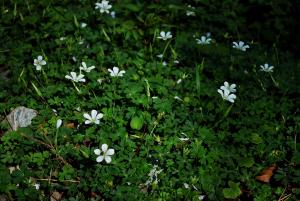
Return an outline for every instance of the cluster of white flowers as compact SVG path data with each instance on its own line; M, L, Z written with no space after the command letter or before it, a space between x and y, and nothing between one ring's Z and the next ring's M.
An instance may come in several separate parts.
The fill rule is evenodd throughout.
M155 164L151 170L148 175L149 177L147 181L145 183L146 186L148 186L152 184L157 184L159 180L158 179L158 175L164 170L162 169L158 170L158 166L156 165Z
M236 95L234 94L236 91L236 85L234 84L229 85L229 83L225 81L224 84L224 86L221 86L220 89L217 90L220 94L224 100L226 100L232 103L234 103L235 98L236 100Z
M109 163L113 160L111 160L111 156L114 155L115 152L114 149L108 149L108 145L106 144L102 144L101 149L102 150L98 149L95 149L94 152L98 157L96 159L97 162L99 163L103 161L104 160L107 162L105 163Z

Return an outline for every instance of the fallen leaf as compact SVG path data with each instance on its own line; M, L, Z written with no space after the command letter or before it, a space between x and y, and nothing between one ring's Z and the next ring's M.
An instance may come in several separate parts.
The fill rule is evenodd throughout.
M37 111L23 106L20 106L16 108L6 117L13 130L17 130L17 128L22 127L26 127L31 124L31 120L35 117L37 116Z
M52 201L60 201L62 198L62 193L55 191L54 191L51 196L50 199Z
M260 175L256 177L256 180L266 183L270 183L269 182L274 173L274 171L277 167L276 164L274 164L269 167L263 170Z
M73 123L69 123L65 126L68 128L74 129L75 128L75 124Z

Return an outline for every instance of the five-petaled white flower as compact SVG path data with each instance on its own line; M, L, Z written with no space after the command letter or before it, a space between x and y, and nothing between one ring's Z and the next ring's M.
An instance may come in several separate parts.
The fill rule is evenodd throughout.
M113 8L111 7L113 6L109 5L109 1L103 0L102 1L101 3L96 2L98 3L95 3L96 7L95 5L95 9L99 9L100 11L100 13L104 13L104 12L108 13L110 12L109 9Z
M232 47L239 50L244 51L246 51L247 48L250 48L249 45L244 45L246 44L242 41L237 42L239 43L235 42L233 42L233 46Z
M219 89L216 91L218 91L224 100L226 100L232 103L234 103L234 99L236 99L236 95L234 94L230 94L230 91L226 89L224 90Z
M99 163L103 161L104 160L107 162L105 163L110 163L111 161L111 156L114 155L114 149L108 149L108 145L106 144L102 144L101 149L102 150L98 149L96 149L95 148L94 153L99 156L96 159L97 162Z
M75 72L71 72L70 75L66 75L65 78L69 79L75 82L84 82L87 80L84 79L84 75L83 74L79 74L77 77L77 74Z
M210 44L212 39L208 37L204 36L200 36L202 37L200 39L196 39L197 43L198 44L205 45Z
M171 32L169 31L167 32L161 31L160 34L159 38L158 36L157 38L165 40L171 39L172 37Z
M259 70L266 72L273 72L274 67L273 66L269 66L269 64L265 63L264 65L260 65L261 69Z
M224 91L225 91L225 89L229 91L231 93L237 92L236 91L235 87L236 89L236 84L233 84L229 85L229 84L226 80L224 83L224 86L219 87Z
M83 114L83 115L87 120L86 119L85 124L92 124L90 123L100 124L100 119L103 118L103 114L102 113L98 113L96 110L92 110L91 113L91 115L90 115L86 113Z
M150 171L148 175L149 177L147 181L145 183L146 186L148 186L153 183L156 184L157 184L159 180L158 181L158 176L163 170L164 169L160 169L158 170L159 167L156 165L154 165L152 169Z
M122 70L120 71L118 67L113 67L113 71L112 69L108 69L109 73L110 71L110 76L115 77L122 77L125 72L126 71Z
M41 70L42 66L45 65L46 65L46 61L42 59L44 58L42 56L38 56L37 59L34 59L34 63L33 63L36 68L36 70Z
M81 67L80 65L80 70L82 70L88 73L93 69L96 67L94 66L87 67L86 63L84 62L80 63L83 65Z

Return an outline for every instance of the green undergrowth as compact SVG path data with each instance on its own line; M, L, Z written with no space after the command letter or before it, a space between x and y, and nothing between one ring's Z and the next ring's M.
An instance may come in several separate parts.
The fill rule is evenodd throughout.
M300 63L293 51L298 47L293 44L287 48L294 31L284 29L299 22L287 21L279 16L289 16L280 9L294 11L288 2L278 0L270 4L265 1L250 1L246 4L241 4L237 1L191 1L187 3L180 1L111 1L109 13L102 13L94 7L96 2L87 0L67 1L25 1L9 1L1 5L0 89L0 196L8 200L49 200L54 198L67 201L84 200L296 200L300 197L299 108L299 87ZM30 126L13 131L5 118L18 105L36 110L38 114ZM217 90L226 82L236 85L235 100L231 102L222 97ZM104 143L115 152L100 162L96 149L102 149ZM91 115L92 109L102 114L99 125L96 121L87 124L85 115ZM262 19L250 18L253 6L267 10ZM65 77L72 72L84 75L85 82L75 82ZM249 47L245 52L231 46L237 41L244 41ZM33 62L41 55L46 64L39 69ZM208 44L196 44L201 35L212 39ZM162 31L171 32L172 38L165 40L159 38ZM125 71L121 76L113 76L109 70L114 68ZM261 71L264 64L272 65L274 69L270 72ZM89 72L84 72L82 61L88 66L96 66ZM270 177L270 181L264 182L256 176ZM271 167L275 167L272 173L262 171ZM261 33L257 31L264 28L267 32ZM188 16L186 11L195 12ZM57 124L61 119L62 125Z

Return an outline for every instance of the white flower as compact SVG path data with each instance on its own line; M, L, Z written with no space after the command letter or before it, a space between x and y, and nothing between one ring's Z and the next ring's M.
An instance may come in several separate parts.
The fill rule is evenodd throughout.
M88 73L93 69L96 67L94 66L87 67L86 63L84 62L80 63L83 65L81 67L80 65L80 70L82 70Z
M78 44L81 45L83 44L85 40L82 38L80 38Z
M164 169L157 170L158 166L156 165L154 165L149 174L148 173L149 178L146 182L145 185L148 186L153 183L156 184L157 184L159 180L158 179L158 174L160 174L163 170Z
M36 70L41 70L42 66L45 65L46 65L46 61L42 59L44 58L42 56L38 56L37 59L34 59L34 63L33 63L36 68Z
M86 23L82 22L81 24L81 28L84 28L88 25Z
M172 61L175 63L173 64L178 64L180 62L177 60Z
M178 138L179 140L184 142L185 141L189 141L189 138Z
M72 59L75 63L77 60L75 56L72 56Z
M224 90L219 89L216 91L218 91L224 100L226 100L232 103L234 103L234 99L236 99L236 95L234 94L230 94L230 91L226 89Z
M96 110L92 110L91 113L91 115L90 115L86 113L85 112L83 116L87 119L85 122L85 124L95 123L96 124L100 124L100 119L103 118L103 114L102 113L98 113Z
M96 7L95 5L95 9L99 9L100 11L100 13L104 13L104 12L108 13L110 12L109 9L113 8L111 7L113 6L109 5L109 1L103 0L102 1L101 3L96 2L98 3L95 3Z
M179 141L189 141L189 137L184 133L182 131L181 135L185 136L177 139L181 140Z
M191 10L194 10L195 8L190 5L188 5L189 10L186 11L186 15L189 16L195 16L195 12Z
M111 156L114 155L114 149L108 149L108 145L106 144L102 144L101 149L102 150L98 149L95 149L94 152L98 156L96 160L99 163L103 161L104 160L107 162L105 163L110 163L111 161Z
M243 45L246 44L242 41L237 42L239 43L235 42L233 42L233 46L232 47L239 50L244 51L246 51L247 48L250 48L249 45Z
M39 190L40 186L40 184L38 183L36 183L32 186L35 186L36 190Z
M173 96L175 97L173 98L178 100L183 101L179 96Z
M71 72L70 75L66 75L65 78L68 79L69 79L75 82L85 82L86 81L83 77L85 76L83 74L79 74L77 77L77 74L75 72Z
M186 189L190 188L189 184L185 183L183 183L183 184Z
M110 76L115 77L122 77L125 72L124 70L119 71L119 68L117 67L113 67L113 70L109 69L107 70L110 72Z
M200 39L196 39L197 43L198 44L205 45L210 44L212 39L208 37L204 36L200 36L202 37Z
M62 41L66 39L66 37L60 37L61 42Z
M165 61L163 61L162 65L165 66L167 66L168 63Z
M273 72L274 67L273 66L269 66L269 64L265 63L264 65L260 65L261 69L259 70L266 72Z
M155 55L159 58L162 58L163 56L163 54Z
M102 78L98 78L100 79L97 79L97 81L99 84L103 84L101 83L106 79Z
M171 39L172 37L171 32L169 31L167 32L161 31L160 34L159 38L158 36L157 38L165 40Z
M236 89L236 84L233 84L229 85L229 84L226 80L224 83L224 86L219 87L224 91L225 89L229 91L231 93L237 92L236 91L235 87Z
M182 82L182 79L178 79L176 83L179 84Z
M62 123L62 120L60 119L58 119L56 125L57 130L59 127L61 127Z
M198 197L200 201L204 199L205 197L205 195L199 195L199 197Z
M111 14L111 16L114 20L115 16L115 11L112 11Z

